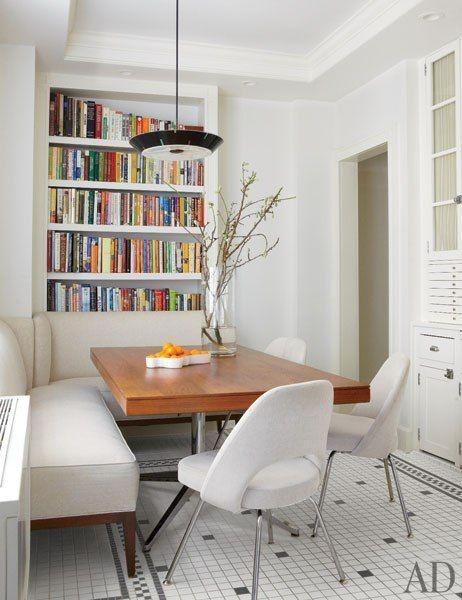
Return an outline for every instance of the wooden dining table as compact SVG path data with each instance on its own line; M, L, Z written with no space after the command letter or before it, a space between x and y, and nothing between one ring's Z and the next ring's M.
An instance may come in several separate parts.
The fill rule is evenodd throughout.
M191 414L191 445L193 453L205 451L206 414L226 413L228 419L233 412L243 412L263 393L275 387L296 383L319 380L331 381L334 392L334 405L369 402L370 396L369 385L305 365L299 364L248 348L240 346L235 356L213 358L209 364L193 365L177 369L160 368L150 369L146 367L145 355L159 351L159 347L100 347L91 349L91 359L104 380L127 416L147 416ZM149 550L155 537L174 517L190 496L191 491L184 485L146 541L144 549ZM273 524L281 526L293 535L298 535L298 530L292 526L273 518Z

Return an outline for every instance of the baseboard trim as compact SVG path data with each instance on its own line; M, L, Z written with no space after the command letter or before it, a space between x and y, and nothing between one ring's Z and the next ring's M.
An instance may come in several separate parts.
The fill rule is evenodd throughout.
M403 451L408 452L419 449L415 441L415 437L412 431L406 428L406 429L399 427L398 430L398 448Z

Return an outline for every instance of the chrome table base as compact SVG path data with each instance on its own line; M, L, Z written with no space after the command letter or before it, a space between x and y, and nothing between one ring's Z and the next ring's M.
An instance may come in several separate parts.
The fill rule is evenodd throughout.
M299 529L287 521L282 521L274 516L270 510L265 510L263 513L263 518L267 521L268 529L268 543L274 543L273 534L273 528L276 527L288 532L291 536L295 537L299 537L300 533Z
M182 487L171 503L146 540L143 549L144 552L149 552L156 536L172 521L194 492L186 486ZM192 413L191 436L191 448L192 454L203 452L205 449L206 422L205 413ZM224 432L225 425L221 430L215 445L217 445L221 436ZM177 482L177 479L172 480ZM163 475L161 472L159 476ZM158 481L161 479L154 479Z

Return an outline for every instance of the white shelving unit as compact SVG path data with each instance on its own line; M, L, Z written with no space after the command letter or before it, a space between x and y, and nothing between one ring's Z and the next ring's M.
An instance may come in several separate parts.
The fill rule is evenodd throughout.
M38 205L42 204L42 210L37 211L36 221L41 222L43 235L35 240L35 251L34 310L47 310L47 281L60 281L101 284L110 286L160 288L170 287L172 281L178 291L196 293L200 291L201 274L194 273L67 273L47 271L47 231L79 232L111 237L120 235L164 239L193 242L200 231L197 227L187 228L168 226L123 226L49 223L48 204L48 191L50 187L157 193L168 195L208 195L204 205L206 221L208 203L217 201L216 191L218 187L218 160L216 154L205 161L204 186L197 186L87 181L48 180L48 150L50 146L63 146L71 148L134 152L128 141L70 137L49 135L49 100L51 91L60 91L69 96L95 101L113 109L166 120L173 120L175 91L173 85L165 82L129 81L125 79L109 79L60 74L46 74L43 78L38 94L38 113L41 117L38 136L42 151L37 153L38 157L37 172L44 175L39 175L36 190ZM217 132L218 91L215 86L184 85L181 90L182 102L180 109L183 122L193 125L201 125L208 131Z
M103 233L126 234L164 235L175 236L188 236L191 234L200 235L200 229L197 227L190 227L187 230L181 227L171 226L141 226L119 225L100 225L48 223L48 230L52 231L73 232Z
M203 194L205 190L204 186L196 186L174 185L171 186L163 184L112 182L76 180L57 180L53 179L48 181L48 187L70 188L108 190L117 191L137 191L149 193L150 192L156 192L175 195L176 193L187 194Z
M158 273L154 274L148 273L78 273L52 272L47 274L48 280L85 281L106 281L104 282L120 281L200 281L201 277L201 273Z
M63 136L48 136L48 143L51 145L63 145L75 147L96 148L108 149L134 152L134 150L128 141L100 139L71 137Z

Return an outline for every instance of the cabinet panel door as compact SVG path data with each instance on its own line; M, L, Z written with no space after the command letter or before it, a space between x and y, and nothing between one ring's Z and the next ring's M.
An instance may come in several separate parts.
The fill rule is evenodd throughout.
M446 378L447 371L444 369L425 366L419 366L420 377L419 396L420 428L420 448L437 456L453 461L456 457L456 433L458 390L458 381Z
M459 255L462 250L462 207L454 201L461 192L460 106L459 44L455 43L447 46L426 59L426 107L428 118L427 150L430 160L426 184L431 213L430 248L433 255L443 259Z

